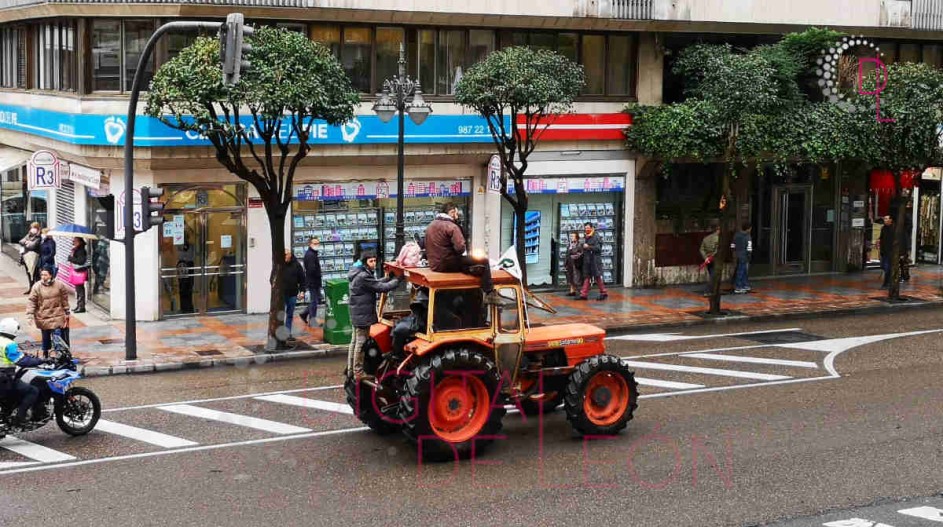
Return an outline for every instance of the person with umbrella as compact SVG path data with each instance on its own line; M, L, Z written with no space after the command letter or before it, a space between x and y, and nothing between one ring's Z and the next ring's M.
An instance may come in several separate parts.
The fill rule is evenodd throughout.
M54 235L73 238L72 248L68 260L72 265L72 274L69 282L75 287L77 303L74 313L84 313L86 309L86 293L85 284L87 280L88 264L88 253L86 247L86 239L95 240L99 239L86 226L73 224L65 224L57 227L49 232L50 237Z

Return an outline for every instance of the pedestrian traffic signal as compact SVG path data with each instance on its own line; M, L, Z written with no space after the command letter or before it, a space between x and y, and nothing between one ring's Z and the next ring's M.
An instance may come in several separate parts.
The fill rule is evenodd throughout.
M157 200L163 195L164 190L161 188L141 187L142 211L142 222L141 232L147 231L150 227L161 225L164 221L163 208L164 210L164 204Z
M225 85L232 86L238 83L241 73L250 67L250 63L246 58L252 47L245 40L246 36L253 34L254 28L244 24L244 16L240 13L234 13L227 16L227 20L220 28L220 60L222 65L223 81Z

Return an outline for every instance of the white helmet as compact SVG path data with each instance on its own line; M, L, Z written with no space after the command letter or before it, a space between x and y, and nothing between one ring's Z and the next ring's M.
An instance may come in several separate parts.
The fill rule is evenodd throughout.
M6 318L1 320L0 321L0 335L6 336L12 339L16 338L17 335L20 329L20 326L16 319L12 318Z

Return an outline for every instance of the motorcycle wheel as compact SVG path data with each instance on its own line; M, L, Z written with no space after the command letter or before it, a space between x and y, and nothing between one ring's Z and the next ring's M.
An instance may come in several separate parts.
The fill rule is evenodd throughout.
M69 389L63 397L57 399L55 409L56 422L60 429L67 434L74 436L79 436L87 434L93 430L101 416L101 404L99 399L92 391L82 387L74 387Z

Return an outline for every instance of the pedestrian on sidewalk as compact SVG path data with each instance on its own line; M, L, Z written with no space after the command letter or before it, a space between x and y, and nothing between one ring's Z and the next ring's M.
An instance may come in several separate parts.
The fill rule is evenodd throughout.
M73 239L73 245L71 253L68 260L73 266L73 273L79 275L73 278L73 283L75 288L77 303L74 313L84 313L86 310L86 293L85 282L87 281L88 259L88 254L86 248L86 243L84 239L77 237Z
M307 308L299 316L309 327L312 323L317 324L317 317L318 305L321 299L320 293L322 285L322 271L319 259L319 252L320 242L318 237L313 237L309 239L309 246L304 256L304 265L306 280L306 287L309 298L309 302Z
M594 224L587 222L583 225L585 234L582 246L583 254L583 283L580 296L578 300L586 301L590 287L590 281L594 280L599 289L600 293L597 300L602 301L609 297L602 278L601 263L600 258L602 245L601 241L596 233Z
M52 268L46 267L40 273L40 281L33 286L28 300L26 314L41 332L42 336L42 347L44 358L48 358L48 353L52 346L52 335L58 329L64 342L69 344L69 326L70 316L68 288L62 283L54 279L52 275Z
M47 234L49 229L44 227L41 232L42 241L40 247L39 269L50 267L53 269L53 277L55 278L58 270L55 257L57 252L55 240Z
M879 241L879 246L881 265L883 272L883 278L882 289L888 288L890 284L892 267L891 263L892 251L895 238L895 229L893 220L890 215L883 216L883 225L880 232Z
M714 262L719 244L720 226L718 220L712 220L710 224L712 232L702 240L699 251L703 261L701 268L706 267L708 274L708 284L703 296L710 296L712 292L714 266Z
M42 240L41 237L41 225L37 222L33 222L28 233L18 242L21 247L21 263L26 269L29 286L27 290L24 294L30 294L34 284L38 281L39 269L40 252Z
M358 382L364 377L363 364L363 346L369 334L369 327L378 322L377 313L377 302L379 293L393 291L399 284L399 279L393 275L381 280L376 278L375 273L377 262L376 255L371 251L365 251L361 259L362 265L353 267L348 274L349 286L349 310L353 332L349 348L347 376L352 377Z
M748 282L748 275L749 263L752 255L751 224L748 222L743 222L741 231L737 232L734 238L734 249L737 260L734 289L734 294L743 294L748 293L751 289Z
M575 231L569 233L569 238L565 262L565 268L566 278L569 289L567 296L577 296L577 290L582 287L583 250L579 240L579 233Z
M288 341L293 341L294 339L291 333L295 308L299 299L303 297L306 278L304 269L302 265L293 254L290 249L285 249L285 259L286 265L283 269L281 280L281 289L284 300L285 324L288 330Z

